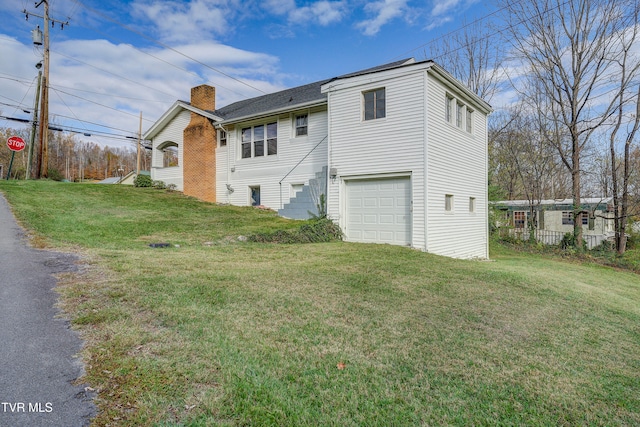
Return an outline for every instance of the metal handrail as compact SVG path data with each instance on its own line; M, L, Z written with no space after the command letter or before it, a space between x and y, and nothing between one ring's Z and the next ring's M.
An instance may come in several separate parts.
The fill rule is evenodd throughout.
M283 177L279 182L279 184L281 184L287 176L288 176L312 153L323 141L327 139L328 135L327 135L317 144L288 172Z
M321 143L327 139L328 135L327 135L319 142L300 160L291 170L287 172L279 182L280 208L283 208L282 191L282 182L313 152Z

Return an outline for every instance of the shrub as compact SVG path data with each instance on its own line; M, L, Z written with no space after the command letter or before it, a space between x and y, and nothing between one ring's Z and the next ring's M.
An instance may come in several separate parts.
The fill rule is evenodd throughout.
M57 169L48 169L48 172L47 177L52 180L57 181L61 181L65 178L64 177Z
M328 218L319 218L307 221L296 230L279 230L269 233L262 233L249 236L247 240L253 242L290 244L297 243L316 243L342 240L343 235L338 225Z
M152 185L152 181L150 176L148 175L144 175L140 174L138 175L137 175L134 181L134 186L137 187L151 187Z
M158 189L164 189L166 188L166 184L163 181L159 180L155 180L153 181L152 182L152 187Z
M173 183L166 185L166 189L169 191L175 191L177 189L177 185Z

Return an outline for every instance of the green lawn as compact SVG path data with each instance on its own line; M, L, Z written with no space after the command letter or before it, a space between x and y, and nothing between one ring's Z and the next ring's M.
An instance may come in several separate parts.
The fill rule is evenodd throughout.
M640 276L606 267L565 262L495 248L493 262L452 260L401 247L342 243L285 245L239 242L236 236L298 227L299 223L280 219L273 212L201 203L172 192L116 186L2 181L0 187L24 225L33 231L36 244L79 252L88 266L81 275L63 275L60 288L64 307L88 344L83 353L87 366L86 381L99 391L97 425L207 426L212 425L298 426L511 425L640 425ZM178 244L162 250L148 247L151 242Z

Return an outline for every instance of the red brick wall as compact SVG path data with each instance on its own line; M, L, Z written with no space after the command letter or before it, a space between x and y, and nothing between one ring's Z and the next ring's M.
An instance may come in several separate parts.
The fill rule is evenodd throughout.
M192 112L190 124L183 131L183 178L184 194L209 202L216 202L216 157L217 137L215 128L209 119ZM215 110L215 88L207 85L202 85L191 89L191 105L197 108L210 111Z

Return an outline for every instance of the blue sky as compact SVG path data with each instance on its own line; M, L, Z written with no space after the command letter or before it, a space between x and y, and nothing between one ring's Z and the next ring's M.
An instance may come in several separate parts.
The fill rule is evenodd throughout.
M158 0L49 0L51 18L70 22L62 30L58 23L51 30L50 110L54 123L93 134L82 139L110 145L126 145L124 140L98 134L135 135L138 130L140 110L143 114L143 132L178 99L188 100L190 87L207 83L217 88L217 106L221 107L235 101L331 77L408 57L424 58L429 56L430 42L492 12L495 8L477 0L449 0L311 1L277 0L251 1L217 0L166 1ZM0 115L23 118L30 118L23 110L32 110L37 72L35 65L42 57L42 50L33 47L30 31L43 21L34 15L25 20L24 10L41 15L43 6L36 9L34 0L0 0L0 82ZM0 120L0 126L21 127L18 122Z

